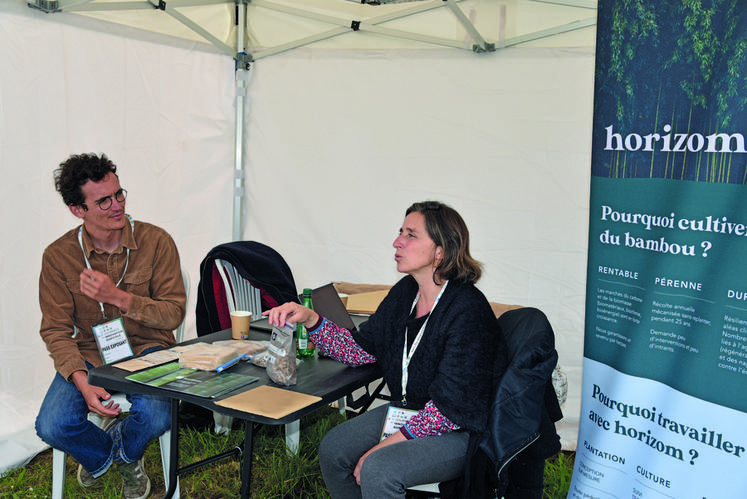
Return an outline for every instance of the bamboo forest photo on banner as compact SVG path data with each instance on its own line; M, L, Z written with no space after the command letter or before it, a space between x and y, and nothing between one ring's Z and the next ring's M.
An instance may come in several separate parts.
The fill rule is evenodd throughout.
M569 498L677 498L718 499L747 497L747 342L747 150L744 143L747 130L747 1L666 1L599 0L598 9L582 403L577 453Z

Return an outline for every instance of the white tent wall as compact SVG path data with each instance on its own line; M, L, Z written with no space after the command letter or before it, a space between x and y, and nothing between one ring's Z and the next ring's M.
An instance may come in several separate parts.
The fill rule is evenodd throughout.
M291 266L298 287L312 287L338 280L392 285L399 277L394 269L392 244L408 206L414 201L437 198L454 206L464 217L470 229L473 255L486 265L479 286L491 301L534 306L546 312L555 330L560 359L569 380L569 397L561 427L564 447L574 449L579 413L585 289L593 60L593 49L506 49L483 58L452 51L371 52L299 50L257 62L250 87L250 122L247 132L247 238L263 241L279 250Z
M490 55L450 50L364 50L304 48L260 60L251 66L245 138L246 190L244 238L264 242L278 249L291 265L299 288L337 280L391 284L397 280L390 247L407 206L417 199L440 199L462 212L471 230L473 254L487 266L480 286L491 301L535 306L547 312L556 332L560 360L569 379L570 392L561 429L565 448L575 448L580 401L593 71L593 28L579 48L510 48ZM14 69L0 72L0 163L4 171L0 277L0 471L23 463L41 448L33 429L34 418L54 370L38 333L37 281L42 248L78 222L63 206L52 184L52 169L72 152L106 152L120 167L121 184L129 191L128 210L134 217L161 225L174 236L192 283L186 335L192 336L199 261L212 246L231 239L234 146L233 61L197 46L161 44L62 22L18 5L0 7L0 67Z
M232 60L225 56L143 42L51 22L46 15L25 9L24 15L0 14L0 76L0 165L4 178L0 188L1 220L0 277L0 471L23 463L42 448L32 426L54 372L39 331L38 278L43 248L80 222L69 213L54 188L52 170L71 153L105 152L119 167L120 182L128 191L127 210L134 218L158 224L170 232L179 246L183 267L190 273L192 285L186 334L194 336L194 310L199 263L212 246L231 239L232 193L234 133Z

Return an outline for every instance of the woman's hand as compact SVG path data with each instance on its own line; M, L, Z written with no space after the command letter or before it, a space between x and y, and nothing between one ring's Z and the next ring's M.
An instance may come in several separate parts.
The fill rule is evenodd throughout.
M263 312L263 316L267 316L271 325L280 327L288 323L298 324L301 323L308 328L313 327L319 319L319 315L312 310L297 303L289 302L274 308L268 311Z
M396 443L405 441L406 439L404 435L400 431L396 431L396 432L388 437L365 453L358 461L354 471L354 476L359 487L361 483L361 477L360 475L363 463L368 455L380 448Z

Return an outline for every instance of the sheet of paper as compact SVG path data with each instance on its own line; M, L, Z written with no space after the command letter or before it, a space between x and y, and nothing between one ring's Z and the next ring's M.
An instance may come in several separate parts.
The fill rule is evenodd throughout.
M300 409L321 400L320 397L296 392L269 385L263 385L241 393L217 402L216 405L264 416L270 418L279 419Z

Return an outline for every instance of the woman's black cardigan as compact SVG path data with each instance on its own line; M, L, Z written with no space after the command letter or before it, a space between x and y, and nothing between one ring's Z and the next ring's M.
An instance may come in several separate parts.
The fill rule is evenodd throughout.
M491 383L495 375L495 369L504 369L502 338L496 318L486 298L473 284L451 281L428 320L424 335L410 363L407 390L407 408L419 410L431 399L443 415L463 429L471 431L482 431L486 425L492 398ZM368 352L376 357L395 403L401 406L402 358L406 323L419 286L411 276L406 276L393 287L369 320L353 333L356 342Z

